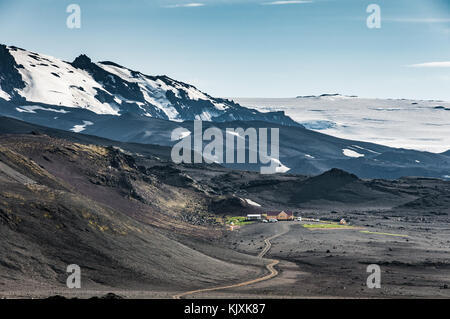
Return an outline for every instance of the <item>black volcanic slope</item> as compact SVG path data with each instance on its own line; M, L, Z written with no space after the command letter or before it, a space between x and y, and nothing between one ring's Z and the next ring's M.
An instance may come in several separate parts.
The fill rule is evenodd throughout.
M128 151L150 156L156 156L165 160L170 160L170 148L166 146L134 143L125 143L104 138L92 135L82 134L42 126L25 122L11 118L0 116L0 134L35 134L33 135L45 134L52 137L65 139L74 142L88 144L93 144L105 146L111 146L120 147Z
M164 173L154 174L150 159L147 167L137 165L135 158L117 149L74 143L41 135L14 135L0 137L0 281L6 290L16 290L64 288L67 264L79 264L83 270L83 286L92 289L112 287L128 289L159 290L176 290L233 281L246 276L255 277L262 271L261 267L254 267L259 261L243 256L250 265L246 267L226 261L236 259L235 253L229 251L227 259L221 259L188 247L182 243L188 238L210 242L221 236L222 230L207 210L210 197L197 185L188 178L178 175L183 187L172 186L163 182ZM172 179L178 178L172 171Z

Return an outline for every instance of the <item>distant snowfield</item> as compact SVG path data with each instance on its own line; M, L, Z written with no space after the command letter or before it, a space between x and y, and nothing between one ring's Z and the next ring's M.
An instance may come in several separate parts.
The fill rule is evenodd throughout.
M440 153L450 149L450 102L434 101L382 99L367 99L339 96L326 96L324 97L277 98L270 99L258 98L233 98L233 100L242 105L263 111L285 111L286 115L303 124L306 128L342 138L376 143L392 147L412 149Z

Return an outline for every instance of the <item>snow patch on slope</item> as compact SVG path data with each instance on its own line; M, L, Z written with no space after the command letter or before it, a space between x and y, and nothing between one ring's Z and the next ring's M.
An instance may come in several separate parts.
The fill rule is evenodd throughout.
M61 113L65 114L70 112L61 109L59 110L51 108L45 108L40 106L30 105L28 105L26 106L17 107L16 109L17 111L23 113L23 112L28 113L37 113L34 111L39 110L48 111L52 112Z
M217 103L210 97L194 87L190 85L184 84L165 77L165 82L159 77L150 77L138 72L134 72L124 67L103 62L101 62L96 64L106 71L116 75L128 82L137 83L141 90L146 101L155 106L165 113L170 120L181 121L179 112L177 110L168 99L166 93L171 92L178 98L183 98L183 95L189 99L195 101L210 101L219 112L224 110L229 107L223 103ZM211 121L213 114L204 111L202 114L196 116L197 120Z
M9 101L11 98L11 96L2 90L1 85L0 88L0 98L5 99L3 100Z
M381 153L365 148L362 147L357 145L352 145L352 147L357 148L361 150L364 150L374 154L380 155Z
M87 125L88 126L95 124L89 121L83 121L83 124L79 125L76 125L70 130L76 133L79 133L85 130Z
M364 157L365 155L349 149L342 149L343 153L345 156L355 158Z
M247 199L246 197L245 201L250 205L257 207L261 207L261 205L255 202L250 199Z
M172 136L172 140L180 140L185 138L191 135L191 132L190 131L186 129L185 130L183 129L184 130L179 129L181 130L176 132L179 133L178 136Z
M26 86L23 90L17 92L28 101L33 102L37 102L54 105L60 105L68 107L75 107L84 108L99 114L110 114L117 115L119 110L106 103L102 103L95 98L97 92L95 88L100 89L99 84L85 71L75 68L70 64L49 56L43 55L38 55L27 51L19 50L10 50L11 55L13 56L17 64L24 66L18 69Z
M289 171L291 169L280 162L282 161L274 158L270 158L272 159L270 160L278 165L276 168L276 173L285 173Z

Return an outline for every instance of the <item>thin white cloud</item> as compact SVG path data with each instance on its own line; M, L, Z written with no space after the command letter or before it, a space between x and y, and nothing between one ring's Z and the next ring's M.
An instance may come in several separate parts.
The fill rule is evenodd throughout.
M260 4L263 5L282 5L297 4L301 4L312 3L315 1L299 0L282 0L280 1L275 1L263 3Z
M408 65L408 67L421 68L449 68L450 66L450 61L444 61L442 62L431 62L416 64Z
M437 23L448 23L450 22L450 18L386 18L382 20L393 22L406 23L426 23L430 24Z
M201 7L206 5L202 3L186 3L184 4L178 4L163 6L166 8L178 8L185 7L183 8L192 7Z

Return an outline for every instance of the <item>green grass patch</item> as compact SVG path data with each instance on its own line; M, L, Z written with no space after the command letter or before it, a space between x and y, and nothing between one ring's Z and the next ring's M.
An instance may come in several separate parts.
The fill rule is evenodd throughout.
M318 229L335 228L352 228L352 226L346 225L335 224L327 223L320 223L316 224L303 224L302 223L303 227L313 229Z
M384 235L390 236L403 237L409 237L408 235L398 234L387 233L379 232L363 231L360 232L363 233L369 234Z
M248 221L246 217L226 217L226 224L230 224L233 223L233 225L237 225L239 226L251 224L255 222L256 221Z
M343 226L338 222L328 221L324 221L320 220L319 223L325 224L336 225Z

